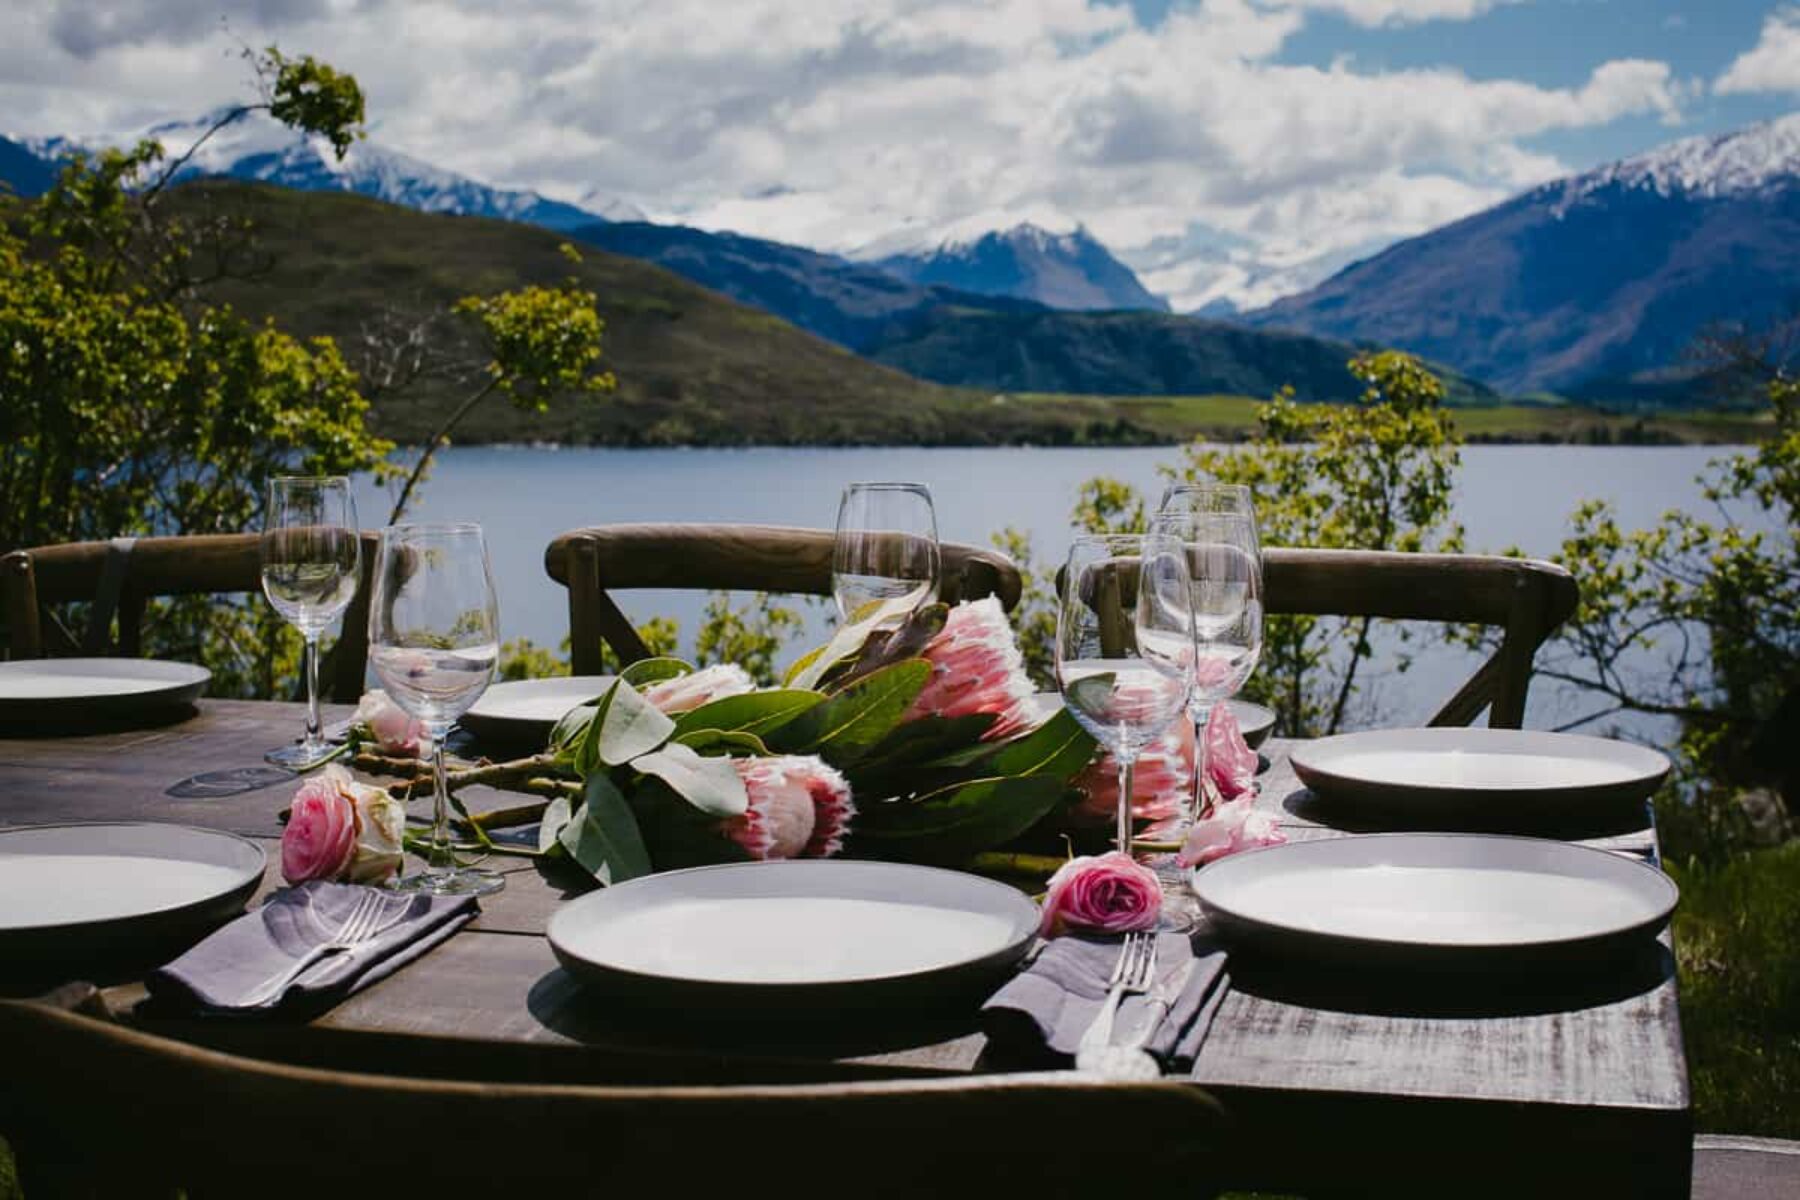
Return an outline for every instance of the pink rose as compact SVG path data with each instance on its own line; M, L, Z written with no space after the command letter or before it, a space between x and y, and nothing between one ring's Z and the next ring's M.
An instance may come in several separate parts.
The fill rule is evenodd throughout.
M1154 929L1162 903L1162 889L1155 873L1118 850L1101 855L1077 857L1065 864L1050 878L1044 902L1040 933L1047 938L1075 928L1110 933Z
M294 885L311 879L346 880L358 883L378 883L395 874L402 866L405 814L403 805L381 788L359 784L341 767L332 763L301 783L291 803L281 845L282 873L287 882Z
M1133 775L1132 814L1137 821L1150 823L1141 835L1154 840L1176 829L1193 793L1196 743L1192 724L1183 717L1172 724L1138 756ZM1118 768L1116 758L1108 751L1097 756L1071 783L1085 795L1069 812L1073 824L1086 827L1110 826L1116 815L1118 795Z
M352 718L353 722L362 725L385 753L400 755L417 755L423 731L422 724L403 710L381 689L373 689L364 693Z
M960 603L950 610L944 629L928 642L919 655L932 665L930 678L906 715L907 720L933 715L948 718L990 713L996 718L983 735L984 741L1008 737L1036 723L1035 693L1000 600L991 596L978 601Z
M1255 809L1251 797L1244 797L1211 805L1207 814L1192 827L1178 855L1178 862L1184 867L1206 864L1219 858L1245 850L1283 844L1288 840L1271 813Z
M802 857L829 857L839 852L854 812L849 785L842 775L815 756L784 756L731 760L746 786L750 804L745 813L722 822L720 831L756 860Z
M644 690L644 698L666 715L672 716L687 712L713 701L752 692L757 685L743 668L735 664L717 664L676 678L659 681Z
M344 784L348 783L349 775L334 764L301 782L290 805L289 817L281 839L282 876L292 885L315 879L334 879L348 867L356 849L356 817L354 803Z
M1222 800L1231 800L1252 792L1258 761L1257 753L1245 742L1229 704L1221 702L1211 709L1205 731L1205 764L1208 780Z

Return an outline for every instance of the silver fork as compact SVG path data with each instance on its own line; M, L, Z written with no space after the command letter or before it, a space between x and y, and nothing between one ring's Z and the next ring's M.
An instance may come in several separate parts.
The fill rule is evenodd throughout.
M1127 934L1109 982L1109 992L1100 1012L1084 1033L1077 1051L1076 1064L1079 1069L1089 1069L1084 1059L1092 1061L1110 1044L1118 1006L1126 994L1141 994L1148 989L1153 978L1156 958L1156 943L1153 935L1145 932L1132 932Z
M260 985L244 1003L248 1005L258 1005L278 996L295 980L318 961L330 955L346 952L370 940L384 928L381 923L386 898L375 890L363 893L336 933L324 942L314 947L293 964Z

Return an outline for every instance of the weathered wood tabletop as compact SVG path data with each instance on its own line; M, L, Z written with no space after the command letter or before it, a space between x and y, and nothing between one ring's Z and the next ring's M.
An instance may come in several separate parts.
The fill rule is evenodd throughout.
M1692 1133L1672 960L1665 938L1636 961L1591 980L1394 978L1378 971L1305 972L1233 958L1229 990L1192 1074L1234 1117L1234 1184L1310 1194L1478 1194L1686 1195ZM505 1053L512 1068L563 1081L809 1080L994 1070L971 1013L847 1024L844 1030L721 1023L625 1010L586 993L559 967L543 934L551 912L584 884L526 859L502 859L507 888L484 900L480 918L443 946L308 1023L157 1021L155 1029L209 1044L316 1062L448 1075ZM209 826L262 840L273 865L289 783L212 799L181 797L180 781L196 773L259 765L262 751L290 739L302 722L300 705L206 700L193 717L156 728L56 736L0 736L0 826L88 820L150 820ZM1291 840L1353 835L1295 781L1283 742L1268 744L1259 803L1277 812ZM1654 832L1647 828L1593 841L1607 849L1654 859ZM106 989L114 1009L129 1012L144 993L127 978ZM271 865L264 890L281 882Z

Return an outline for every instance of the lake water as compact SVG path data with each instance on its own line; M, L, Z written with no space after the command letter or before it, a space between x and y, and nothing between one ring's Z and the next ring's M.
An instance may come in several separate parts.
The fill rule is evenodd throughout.
M1060 562L1071 540L1068 518L1079 484L1096 475L1111 475L1155 496L1163 486L1157 466L1179 462L1179 449L917 448L852 449L812 448L630 450L503 447L451 448L440 455L412 516L419 520L475 520L486 528L500 601L503 633L553 647L567 634L566 593L543 571L542 550L556 534L582 525L644 521L750 522L832 527L840 488L856 480L916 480L930 485L943 539L987 545L989 534L1010 524L1030 533L1039 563ZM1610 500L1628 527L1649 526L1669 507L1699 508L1703 502L1695 478L1709 461L1731 451L1712 447L1465 446L1455 505L1471 550L1498 550L1515 545L1536 556L1553 553L1566 533L1568 514L1582 498ZM1385 724L1425 719L1472 669L1474 659L1440 647L1423 653L1403 675L1376 660L1370 696ZM689 639L700 616L703 594L642 591L617 597L635 621L660 614L677 618ZM1537 728L1558 725L1596 705L1539 682L1534 684L1528 723ZM365 482L357 503L365 526L382 524L391 504L383 490ZM1659 725L1637 725L1638 734L1657 739ZM814 617L814 630L827 628L823 610Z

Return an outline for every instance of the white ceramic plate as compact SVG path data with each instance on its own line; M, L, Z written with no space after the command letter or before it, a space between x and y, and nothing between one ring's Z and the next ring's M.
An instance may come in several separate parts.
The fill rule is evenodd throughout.
M113 717L190 705L203 693L211 672L197 665L157 660L121 658L67 658L0 662L0 718L19 720L60 720L85 716Z
M612 676L578 676L515 681L492 685L460 719L460 723L478 738L487 737L509 740L545 740L556 723L569 709L602 696L614 682Z
M85 823L0 829L0 949L25 955L68 951L97 942L151 941L171 932L202 929L238 911L263 878L265 852L253 841L221 831L158 823Z
M1329 801L1380 817L1401 819L1416 828L1480 828L1523 832L1549 824L1642 817L1642 802L1656 790L1670 770L1669 760L1658 752L1632 743L1570 734L1483 728L1429 728L1355 733L1324 738L1296 746L1290 759L1301 782Z
M1015 963L1032 940L1040 917L1035 904L1013 888L977 876L924 866L847 860L808 860L711 866L652 875L588 894L559 908L548 925L549 942L566 969L610 991L737 1003L810 996L834 1001L905 997L989 981Z
M1194 871L1193 887L1206 913L1228 938L1306 957L1369 962L1376 958L1515 963L1525 960L1578 962L1585 956L1638 940L1661 928L1677 903L1678 889L1660 870L1609 852L1548 839L1486 835L1411 833L1357 836L1293 843L1222 859Z

